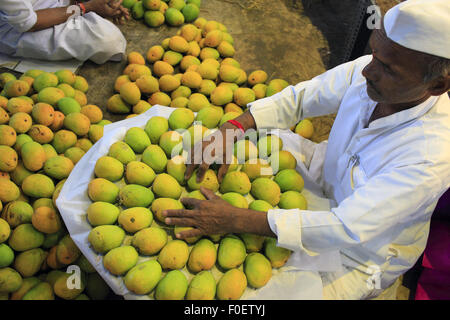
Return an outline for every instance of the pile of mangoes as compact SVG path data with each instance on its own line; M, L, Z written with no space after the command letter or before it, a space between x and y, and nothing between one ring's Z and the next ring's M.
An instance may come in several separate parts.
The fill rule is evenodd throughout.
M199 15L201 3L201 0L132 0L123 0L123 6L131 11L131 16L136 20L144 20L144 23L149 27L154 28L159 27L165 23L170 26L180 26L186 22L187 23L194 21Z
M109 294L110 289L73 242L65 227L55 202L65 181L78 161L103 134L103 126L111 122L103 119L103 113L98 106L87 104L86 93L89 87L85 78L75 75L69 70L61 70L51 73L38 70L29 70L18 79L11 73L0 73L0 212L0 299L28 300L65 299L103 299ZM78 265L81 271L82 285L75 289L68 288L67 281L72 274L65 271L69 265Z
M239 299L247 287L262 288L272 277L272 268L283 267L292 252L276 245L276 239L248 233L211 235L180 240L173 235L189 227L169 226L164 223L163 210L184 208L180 198L187 197L206 200L200 190L201 186L210 189L233 206L261 211L277 208L286 209L307 209L307 202L302 193L304 182L302 176L296 171L297 159L288 151L283 149L283 141L276 135L259 135L255 143L248 139L235 142L233 160L221 184L218 180L218 164L213 165L206 173L204 180L200 183L196 183L196 170L189 180L185 181L186 153L196 141L215 131L203 125L205 121L217 125L220 118L215 113L205 114L201 112L215 107L202 108L196 115L190 108L178 108L167 118L157 116L150 118L144 127L132 127L127 130L122 141L113 143L106 154L97 159L94 170L95 176L88 185L87 193L92 202L87 211L87 218L92 227L88 240L93 250L103 258L103 265L113 277L122 277L125 285L131 292L160 300L187 299Z

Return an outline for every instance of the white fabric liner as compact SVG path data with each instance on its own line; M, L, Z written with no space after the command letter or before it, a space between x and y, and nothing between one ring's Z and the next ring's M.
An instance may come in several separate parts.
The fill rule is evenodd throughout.
M72 238L84 255L116 294L121 295L126 299L136 299L140 300L153 299L154 290L150 295L137 295L129 291L124 284L122 279L109 273L104 267L102 261L103 255L98 254L89 247L88 235L92 228L87 219L86 210L92 202L87 195L87 188L89 183L94 177L94 167L98 158L107 154L111 143L123 140L127 130L132 127L139 127L144 128L148 120L154 116L161 116L167 118L176 109L157 105L138 116L113 123L105 126L103 137L97 142L90 149L76 165L64 185L56 202L59 211ZM311 257L302 252L294 252L291 256L286 265L279 269L273 269L272 279L263 287L259 289L247 288L241 299L280 300L317 300L322 299L322 282L318 271L335 271L341 266L338 252L332 252ZM279 135L283 142L283 150L289 150L298 160L297 170L301 171L305 169L303 162L304 156L300 152L296 151L299 145L299 136L288 130L279 130ZM305 180L305 188L302 193L307 198L309 210L329 210L329 201L307 189L308 182ZM217 282L223 273L215 266L211 271ZM139 256L138 264L144 261L157 258L157 255L150 257ZM181 271L186 275L189 281L194 276L184 267ZM123 244L129 244L133 236L127 235ZM163 225L155 220L152 225ZM247 195L248 200L252 201L251 195ZM167 232L171 240L171 232ZM182 196L186 194L184 188ZM189 245L190 251L193 245Z

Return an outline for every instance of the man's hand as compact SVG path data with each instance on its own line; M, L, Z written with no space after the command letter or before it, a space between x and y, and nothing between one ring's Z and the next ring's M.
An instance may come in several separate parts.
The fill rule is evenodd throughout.
M207 200L201 200L190 198L182 198L181 201L185 207L192 209L169 210L163 211L166 224L184 227L193 227L193 229L183 231L176 235L177 238L183 239L205 235L248 232L266 236L277 237L271 230L267 220L267 213L234 207L208 189L201 187L200 190Z
M123 0L91 0L85 3L87 12L92 11L105 18L112 18L115 23L123 23L123 20L126 19L128 20L130 18L129 11L121 5Z
M221 183L224 176L227 172L232 160L233 149L235 140L243 137L244 135L237 127L230 123L226 122L216 132L211 135L213 137L207 141L199 141L190 152L190 162L187 166L185 177L186 181L191 177L196 167L198 166L197 177L197 182L200 183L203 179L206 172L211 164L220 160L221 166L218 172L218 180ZM235 120L240 122L245 130L252 129L256 129L256 124L254 119L250 112L246 110L246 112L237 117ZM201 151L201 163L196 163L196 156L194 152ZM205 156L205 149L214 150L211 154L211 159Z

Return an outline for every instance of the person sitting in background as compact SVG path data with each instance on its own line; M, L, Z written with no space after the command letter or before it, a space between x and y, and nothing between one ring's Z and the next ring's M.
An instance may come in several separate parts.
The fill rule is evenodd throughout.
M329 201L330 207L319 211L295 209L273 209L263 212L233 207L210 190L202 188L202 192L208 200L180 199L185 206L192 209L168 210L163 213L166 224L193 228L178 233L177 237L182 239L201 235L231 233L252 233L276 238L278 246L309 256L338 252L341 260L341 270L321 273L324 299L363 299L382 298L395 299L400 277L414 265L424 251L428 238L431 216L439 198L450 186L450 100L447 93L450 87L450 4L448 0L409 0L400 3L386 13L379 29L373 30L369 43L372 53L336 67L308 81L301 82L274 95L251 103L248 111L236 118L234 123L226 123L214 134L217 139L209 139L194 146L194 150L211 150L211 143L215 144L216 155L232 154L233 140L226 137L237 132L241 139L247 129L288 129L305 118L337 113L328 141L319 144L303 139L306 170L302 175L318 188ZM212 162L194 163L192 157L184 178L189 178L198 164L197 181L201 181ZM218 175L220 180L229 168L224 159L211 159L221 164Z
M16 57L30 58L53 61L68 60L74 58L80 61L90 60L98 64L102 64L109 60L116 61L122 60L126 49L126 41L120 30L111 22L104 18L111 18L117 23L129 18L128 10L121 5L122 0L92 0L82 3L78 3L72 0L1 0L0 5L0 53Z

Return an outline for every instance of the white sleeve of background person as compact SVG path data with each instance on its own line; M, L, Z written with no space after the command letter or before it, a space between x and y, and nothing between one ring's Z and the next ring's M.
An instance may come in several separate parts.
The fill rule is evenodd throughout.
M0 0L0 22L5 22L11 25L15 29L19 32L25 32L32 28L36 23L37 19L37 15L33 9L31 1L23 0Z
M444 183L436 174L436 168L424 163L396 168L373 177L363 186L356 189L354 193L328 212L324 211L292 210L273 209L268 212L269 225L278 238L278 245L294 251L304 251L309 255L313 255L343 249L375 239L384 232L403 223L406 229L408 223L424 217L420 217L432 203L436 201ZM380 239L380 245L385 243L391 239Z
M295 125L302 119L312 117L337 113L343 97L355 77L357 77L360 70L359 65L359 60L354 60L338 66L323 73L310 80L301 82L295 85L291 85L287 87L280 92L269 97L260 99L248 105L250 112L254 118L258 129L288 129Z

